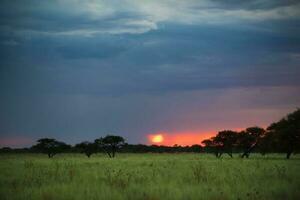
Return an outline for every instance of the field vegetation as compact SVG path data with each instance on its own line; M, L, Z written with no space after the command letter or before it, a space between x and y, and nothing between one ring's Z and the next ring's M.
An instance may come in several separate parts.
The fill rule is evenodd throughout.
M103 153L98 153L89 158L81 154L60 154L50 159L42 154L1 154L0 169L0 200L17 199L55 200L64 199L106 199L110 200L126 199L130 200L139 199L153 200L158 199L232 199L299 199L300 195L300 156L296 155L287 161L282 154L268 154L264 156L255 153L248 159L242 159L234 154L232 159L227 154L217 160L213 154L199 153L155 153L133 154L119 153L115 159L111 159Z

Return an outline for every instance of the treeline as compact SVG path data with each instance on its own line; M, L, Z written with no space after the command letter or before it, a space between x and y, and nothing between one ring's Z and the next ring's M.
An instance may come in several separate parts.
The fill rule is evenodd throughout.
M189 152L193 152L202 153L200 152L213 153L218 158L225 154L226 154L233 158L233 153L239 153L241 158L247 158L254 152L264 155L268 153L285 153L288 160L293 153L295 154L300 152L300 108L278 121L271 124L266 130L260 127L250 127L244 130L240 131L225 130L218 132L216 136L202 141L201 144L197 144L190 146L179 146L177 145L171 146L145 145L141 144L127 144L122 136L109 135L96 139L92 142L82 142L73 146L67 144L63 142L50 138L43 138L38 140L37 143L30 148L18 149L12 149L8 147L3 147L0 151L5 153L9 152L20 153L28 152L45 153L50 158L59 153L82 153L89 157L96 153L106 153L111 158L115 157L116 152L131 153L162 153L166 152L170 153Z
M252 152L258 152L264 155L268 153L285 153L288 160L293 153L295 154L300 152L300 109L297 110L289 114L276 123L273 123L265 129L258 127L251 127L239 132L228 130L221 131L215 136L209 139L203 140L202 143L205 151L210 153L214 153L217 158L220 158L223 154L227 154L231 157L234 152L241 153L240 157L244 158L244 157L248 158Z
M73 146L57 140L50 138L43 138L38 140L36 144L29 148L18 149L14 149L7 147L0 149L0 152L5 153L43 153L47 154L50 159L57 154L62 153L82 153L89 157L97 153L105 153L111 158L115 157L116 152L125 153L170 153L191 152L198 153L203 152L203 148L201 145L183 146L174 145L174 146L149 145L139 144L130 144L126 143L124 138L120 136L110 135L105 136L105 137L94 140L94 142L89 142L87 141L79 143Z

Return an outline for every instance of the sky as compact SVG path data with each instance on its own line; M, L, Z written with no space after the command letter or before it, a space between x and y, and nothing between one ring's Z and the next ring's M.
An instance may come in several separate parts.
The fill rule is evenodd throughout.
M163 134L168 139L165 144L188 145L194 143L200 144L201 140L225 129L239 130L252 126L266 127L300 106L300 2L296 0L201 0L121 0L95 0L91 1L67 0L0 0L0 146L25 147L34 144L37 139L44 137L50 137L73 144L83 141L90 141L108 134L122 135L129 143L138 143L149 144L149 137L156 134Z

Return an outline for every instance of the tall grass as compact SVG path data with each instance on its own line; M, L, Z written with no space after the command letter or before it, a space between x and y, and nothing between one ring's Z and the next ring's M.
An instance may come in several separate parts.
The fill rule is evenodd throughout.
M250 159L230 158L225 157L217 160L213 155L199 154L190 154L118 154L116 159L109 159L105 155L99 154L88 158L80 154L72 154L58 155L49 160L45 155L36 154L0 155L0 199L42 199L46 200L73 199L126 199L130 200L139 199L147 199L151 200L160 199L244 199L300 199L300 157L295 157L290 160L285 160L283 155L271 155L264 157L254 154Z

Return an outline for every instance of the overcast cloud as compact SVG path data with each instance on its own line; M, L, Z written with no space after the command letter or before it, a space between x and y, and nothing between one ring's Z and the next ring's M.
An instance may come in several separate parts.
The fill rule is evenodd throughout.
M300 106L300 6L299 1L282 1L276 0L250 1L232 0L224 1L214 0L198 1L194 0L180 1L171 0L161 1L143 1L139 0L117 1L112 0L102 1L41 1L37 0L15 1L1 1L0 14L0 98L0 140L5 141L21 138L19 146L27 145L40 137L55 137L72 143L87 139L91 140L111 132L124 136L132 143L146 142L146 135L157 131L180 132L196 132L215 131L225 128L237 128L258 125L264 126ZM2 147L9 142L1 142Z

